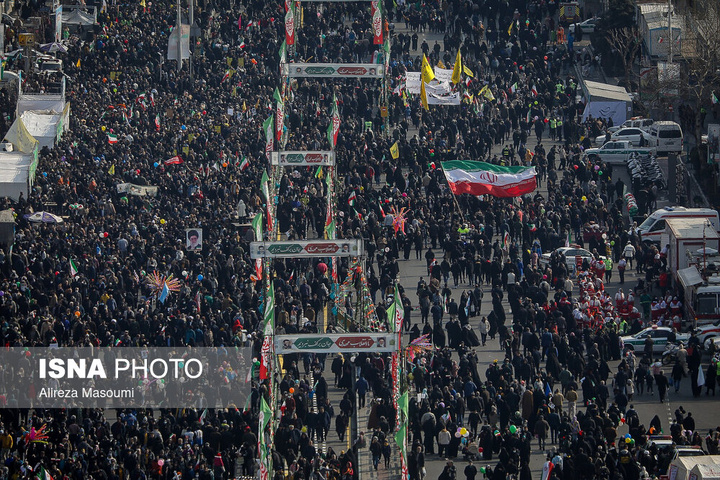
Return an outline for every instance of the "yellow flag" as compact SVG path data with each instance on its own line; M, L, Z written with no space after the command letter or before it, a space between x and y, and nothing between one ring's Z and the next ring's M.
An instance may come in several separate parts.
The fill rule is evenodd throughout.
M110 175L114 175L115 173L115 165L112 165L108 171L109 176Z
M79 58L76 64L76 67L79 68L81 67L81 62Z
M486 85L478 92L478 96L482 96L486 98L486 99L490 101L494 101L495 97L494 96L490 90L488 85Z
M421 80L421 93L420 93L422 105L424 109L429 111L429 108L425 86L425 82Z
M434 73L425 55L423 55L422 65L421 70L421 76L422 82L427 83L435 79Z
M472 78L474 78L474 74L466 65L462 65L463 70L464 74Z
M511 22L511 23L509 27L507 32L509 36L510 35L511 35L514 24L514 22Z
M390 148L390 152L393 159L398 159L399 157L399 148L397 140Z
M444 69L446 69L446 68L443 62L441 61L443 60L438 60L437 65L437 67Z
M455 62L453 69L451 80L452 80L453 84L458 84L461 80L462 64L461 53L459 49L458 50Z

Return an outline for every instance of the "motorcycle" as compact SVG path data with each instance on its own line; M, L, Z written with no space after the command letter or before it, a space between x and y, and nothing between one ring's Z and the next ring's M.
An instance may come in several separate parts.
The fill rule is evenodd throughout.
M662 355L661 361L663 365L667 365L674 364L678 357L678 353L680 349L680 345L677 343L668 343L665 347L665 349Z

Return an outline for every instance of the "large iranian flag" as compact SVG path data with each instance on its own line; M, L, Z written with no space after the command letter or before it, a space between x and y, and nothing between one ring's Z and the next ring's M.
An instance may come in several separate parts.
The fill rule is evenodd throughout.
M534 191L537 187L535 167L505 167L483 162L454 160L445 162L441 164L449 185L453 193L457 195L465 193L477 196L487 194L497 197L516 197Z

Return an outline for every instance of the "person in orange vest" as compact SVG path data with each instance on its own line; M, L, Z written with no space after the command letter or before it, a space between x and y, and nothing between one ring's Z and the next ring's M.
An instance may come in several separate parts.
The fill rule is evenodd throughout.
M564 27L560 26L558 29L557 36L557 43L560 44L564 44L565 42L565 34Z

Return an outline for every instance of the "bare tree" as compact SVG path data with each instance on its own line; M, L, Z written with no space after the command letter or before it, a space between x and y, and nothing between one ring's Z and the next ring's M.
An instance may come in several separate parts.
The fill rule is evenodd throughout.
M680 52L685 60L682 71L686 74L678 87L682 97L690 103L695 105L695 136L699 145L703 126L701 108L711 105L711 94L713 89L718 90L717 86L720 81L720 3L715 0L696 0L692 8L687 11L685 18L686 28L682 31L683 43Z
M640 48L641 43L641 39L637 30L634 26L609 30L607 33L606 39L613 52L620 56L624 67L624 77L628 87L631 80L630 76L633 72L632 68L636 56Z

